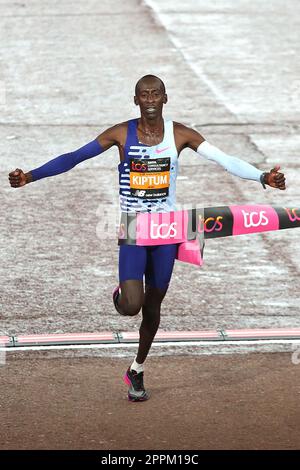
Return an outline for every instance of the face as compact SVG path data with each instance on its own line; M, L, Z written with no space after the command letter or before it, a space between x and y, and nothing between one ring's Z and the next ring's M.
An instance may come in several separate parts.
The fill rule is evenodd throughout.
M149 120L153 120L162 115L162 111L163 105L167 103L167 96L164 92L161 84L159 80L152 79L150 80L144 80L140 83L138 87L137 94L134 98L134 103L140 107L141 115L145 117Z

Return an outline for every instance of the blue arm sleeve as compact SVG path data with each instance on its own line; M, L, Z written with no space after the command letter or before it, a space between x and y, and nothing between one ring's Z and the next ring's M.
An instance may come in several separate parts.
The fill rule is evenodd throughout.
M81 162L88 159L98 155L104 151L103 147L99 143L97 139L94 140L75 151L61 155L53 159L41 166L31 171L32 179L34 181L47 177L56 175L65 172L69 170Z

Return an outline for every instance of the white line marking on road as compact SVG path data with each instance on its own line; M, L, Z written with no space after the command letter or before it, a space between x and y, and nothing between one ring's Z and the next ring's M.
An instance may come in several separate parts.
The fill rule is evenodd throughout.
M206 346L211 345L220 346L233 345L237 346L250 345L256 346L263 345L286 344L300 344L300 339L278 339L274 340L256 340L220 341L194 341L156 342L152 344L152 347L190 346ZM116 343L114 344L98 344L76 345L34 346L14 347L0 348L0 352L4 350L8 353L11 352L57 350L94 349L119 349L136 348L138 343Z

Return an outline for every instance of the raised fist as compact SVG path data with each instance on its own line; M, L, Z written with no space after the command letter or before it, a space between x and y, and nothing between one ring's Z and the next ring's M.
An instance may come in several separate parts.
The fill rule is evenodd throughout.
M275 166L270 172L266 173L265 177L265 181L269 186L280 189L280 190L284 190L286 189L285 184L285 178L283 173L279 172L280 166L281 165L275 165Z
M15 188L23 186L26 184L26 177L24 173L21 169L15 169L15 170L9 173L9 179L11 187L15 187Z

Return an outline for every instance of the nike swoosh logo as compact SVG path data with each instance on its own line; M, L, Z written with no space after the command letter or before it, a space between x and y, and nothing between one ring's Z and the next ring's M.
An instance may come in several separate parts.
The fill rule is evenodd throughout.
M159 154L167 150L168 149L170 148L168 147L161 149L156 149L156 153Z

